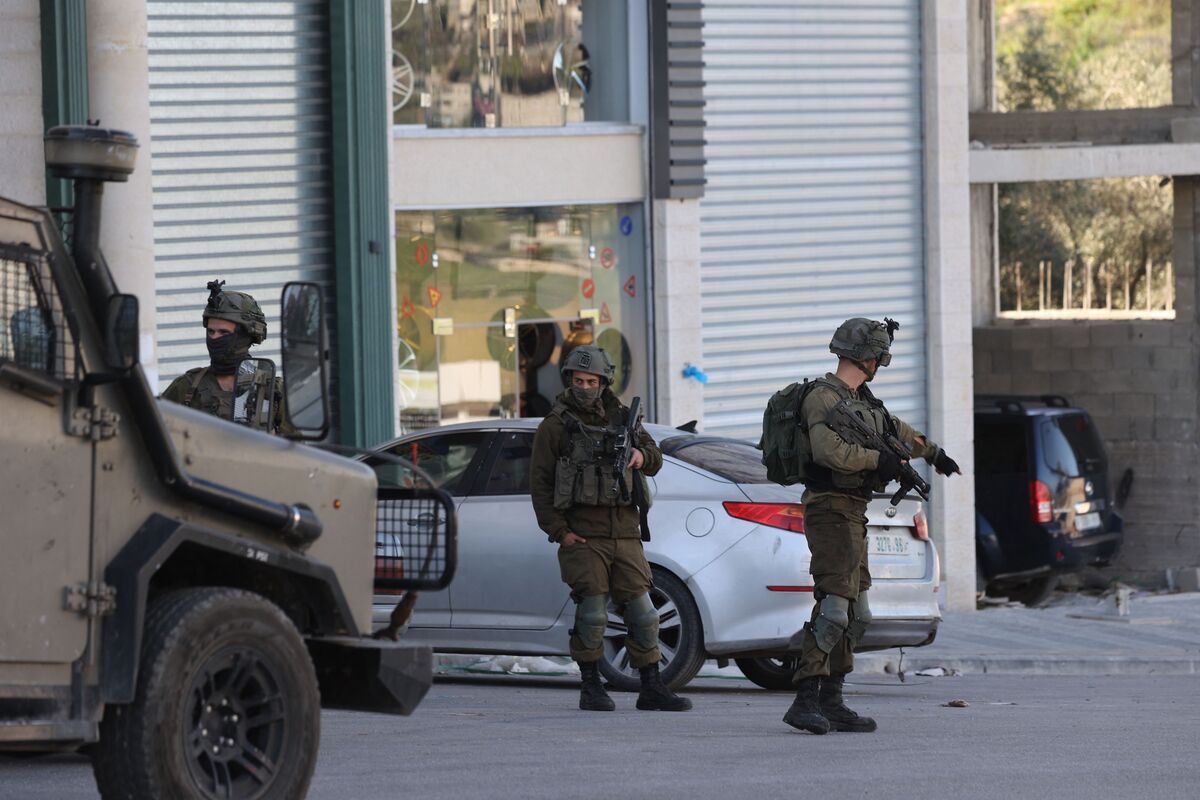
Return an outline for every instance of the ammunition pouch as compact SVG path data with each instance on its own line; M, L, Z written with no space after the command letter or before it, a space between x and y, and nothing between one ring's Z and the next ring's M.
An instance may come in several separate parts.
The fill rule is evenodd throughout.
M622 497L621 482L615 473L617 453L610 445L616 438L614 428L586 425L564 409L562 413L566 438L564 455L557 460L555 474L554 507L558 510L566 510L574 506L591 506L610 507L630 504L632 487L626 487L631 492Z

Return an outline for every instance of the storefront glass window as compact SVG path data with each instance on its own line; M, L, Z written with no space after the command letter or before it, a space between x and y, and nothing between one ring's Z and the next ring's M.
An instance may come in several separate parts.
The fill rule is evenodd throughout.
M425 4L415 0L392 0L393 38L393 124L420 124L432 127L511 127L554 126L583 121L585 102L592 78L589 52L583 40L583 0L431 0Z
M491 417L543 416L563 386L556 366L563 354L579 344L596 342L607 349L618 366L614 389L627 398L644 393L648 382L643 219L640 204L398 213L396 249L401 413L400 427L406 431L442 422Z

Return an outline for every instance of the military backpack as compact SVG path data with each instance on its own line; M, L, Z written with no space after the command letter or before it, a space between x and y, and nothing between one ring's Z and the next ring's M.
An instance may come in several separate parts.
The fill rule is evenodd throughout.
M811 390L824 381L806 379L801 383L792 383L775 393L770 399L764 412L762 436L757 446L763 453L762 462L767 469L768 480L783 485L793 485L804 480L804 466L811 461L812 455L808 429L801 415L801 405Z

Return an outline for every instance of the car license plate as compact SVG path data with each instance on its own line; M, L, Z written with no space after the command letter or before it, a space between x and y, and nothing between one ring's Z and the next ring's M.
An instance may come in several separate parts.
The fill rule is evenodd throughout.
M1076 529L1080 531L1089 530L1101 527L1101 521L1099 512L1092 512L1088 513L1076 515L1075 524Z
M908 533L901 534L870 534L870 555L908 555L912 539Z

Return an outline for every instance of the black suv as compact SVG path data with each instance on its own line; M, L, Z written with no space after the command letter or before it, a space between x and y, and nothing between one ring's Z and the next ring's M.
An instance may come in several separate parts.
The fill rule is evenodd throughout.
M1123 540L1123 522L1112 501L1105 448L1092 419L1085 410L1071 406L1065 398L1056 395L1034 396L976 396L975 401L975 445L977 590L1034 605L1044 601L1055 588L1060 574L1090 565L1106 565L1116 556Z

